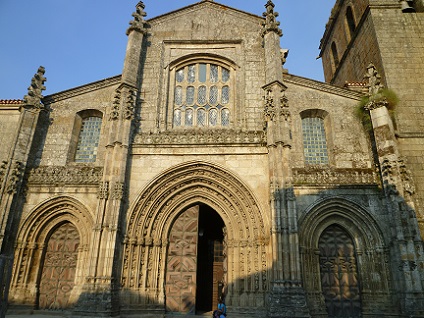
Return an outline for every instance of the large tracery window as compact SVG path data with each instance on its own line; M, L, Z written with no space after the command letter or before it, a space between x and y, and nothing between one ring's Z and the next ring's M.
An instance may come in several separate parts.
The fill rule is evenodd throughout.
M220 65L209 63L196 63L184 66L176 70L175 77L174 104L174 110L173 123L174 127L215 127L227 127L230 123L230 114L232 94L231 86L230 82L231 78L231 73L229 69Z

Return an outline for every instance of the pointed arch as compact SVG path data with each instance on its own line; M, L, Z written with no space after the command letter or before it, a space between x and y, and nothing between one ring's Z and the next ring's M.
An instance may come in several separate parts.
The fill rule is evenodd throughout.
M17 247L15 253L15 269L13 275L11 286L11 295L14 295L14 301L24 303L29 301L32 303L36 302L38 291L30 286L37 286L41 274L43 259L47 242L54 231L61 226L66 224L70 224L78 231L79 242L76 271L75 276L75 290L71 303L77 296L77 291L82 285L84 279L83 274L88 263L86 263L93 223L93 219L91 214L86 206L74 198L66 196L59 196L54 198L50 198L37 206L30 212L21 225L17 240Z
M390 286L390 276L388 264L388 253L382 232L376 220L367 210L351 200L334 196L325 198L316 202L308 208L299 223L299 239L301 251L301 257L303 280L308 299L311 314L321 314L326 313L326 305L324 301L320 273L320 252L319 243L323 234L328 228L336 226L345 231L347 236L351 237L357 257L359 284L361 290L363 302L363 311L371 310L365 307L371 302L379 301L383 306L390 306L390 298L389 294Z
M85 244L89 245L89 239L93 226L93 220L92 215L86 206L76 199L68 196L60 196L48 199L33 209L23 223L18 234L18 243L41 242L45 239L48 232L53 228L64 221L68 221L76 226L80 235L84 240Z
M245 184L237 177L224 168L214 164L196 161L179 165L165 171L151 182L140 195L128 219L128 237L136 238L143 240L150 240L154 238L161 241L166 240L172 220L185 208L196 203L203 203L208 205L218 212L226 224L229 234L229 239L252 240L264 239L267 235L266 228L269 223L265 216L261 212L253 194ZM156 236L161 232L161 237Z
M253 193L238 177L224 168L213 163L198 161L191 161L173 167L158 175L142 192L131 209L127 221L126 239L124 241L124 255L123 259L122 284L124 292L128 291L128 295L138 294L138 298L129 296L126 301L132 306L143 303L146 298L164 304L165 293L164 289L169 236L175 221L187 208L199 204L207 205L218 213L225 225L228 263L227 269L229 286L227 302L239 306L240 295L247 290L253 294L263 295L268 285L268 256L271 251L269 243L270 221L261 210Z

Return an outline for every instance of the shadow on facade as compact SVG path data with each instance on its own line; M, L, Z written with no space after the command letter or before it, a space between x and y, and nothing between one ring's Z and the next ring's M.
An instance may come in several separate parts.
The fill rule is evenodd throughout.
M310 317L360 317L365 314L369 317L403 317L422 313L422 246L415 213L409 200L402 197L393 189L385 196L377 186L361 187L342 186L314 192L304 186L295 188L298 195L294 196L293 188L283 191L275 197L285 203L277 216L281 221L273 232L269 242L229 242L228 277L239 275L225 286L226 301L231 317ZM75 306L63 311L38 311L38 300L33 300L23 306L12 302L9 314L26 307L26 312L59 313L68 316L172 316L172 311L165 309L168 304L165 271L159 264L156 272L149 268L138 277L126 277L121 269L126 267L124 248L118 247L122 252L114 267L118 283L114 286L106 280L88 280L84 286L76 286L74 293L78 293ZM190 314L201 314L209 311L196 305L203 294L189 294L180 297L180 308L187 308ZM186 292L197 288L195 282L187 280ZM158 288L152 288L147 281L156 280ZM278 241L278 246L271 247L271 241ZM274 259L271 267L267 266L269 259ZM302 191L310 193L302 195Z

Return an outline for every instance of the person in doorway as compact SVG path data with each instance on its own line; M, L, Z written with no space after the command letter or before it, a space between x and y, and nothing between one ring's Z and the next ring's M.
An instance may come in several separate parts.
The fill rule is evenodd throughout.
M218 301L218 310L220 314L220 318L225 318L227 315L227 309L225 304L222 298L220 297Z

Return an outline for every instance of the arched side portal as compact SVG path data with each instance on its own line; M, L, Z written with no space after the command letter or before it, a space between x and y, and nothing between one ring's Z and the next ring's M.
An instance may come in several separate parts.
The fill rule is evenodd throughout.
M369 305L374 304L381 312L390 306L390 279L387 250L384 243L383 236L374 218L364 209L353 202L337 197L323 199L310 207L300 222L299 242L300 240L303 281L308 298L310 313L314 317L345 317L345 311L350 310L349 315L353 317L361 317L361 313L370 313L374 310ZM337 271L337 281L331 275L331 271ZM337 286L338 282L346 286ZM343 292L343 288L351 289ZM326 269L329 265L331 270Z
M189 162L167 170L150 183L140 196L127 220L128 226L124 250L122 284L128 295L137 293L138 299L132 297L123 297L127 305L138 303L142 308L152 303L163 306L165 297L165 283L167 252L172 225L182 212L194 205L203 204L208 206L219 214L225 225L228 263L227 274L228 288L226 301L228 305L244 307L260 307L264 305L263 294L268 285L268 264L267 255L270 251L269 240L269 221L260 210L256 199L246 185L225 169L214 164L201 162Z
M47 200L34 209L24 221L18 234L10 296L10 303L17 304L36 305L37 307L49 309L62 309L72 306L77 300L84 281L84 274L87 270L88 251L93 225L93 219L87 208L77 200L69 197L58 197ZM61 265L56 264L51 269L49 257L62 257L60 261ZM66 279L66 285L61 289L59 285L53 291L53 281L45 278L50 275L51 279L63 284ZM69 289L64 294L62 289ZM67 246L62 246L63 242ZM40 287L40 283L45 285Z

